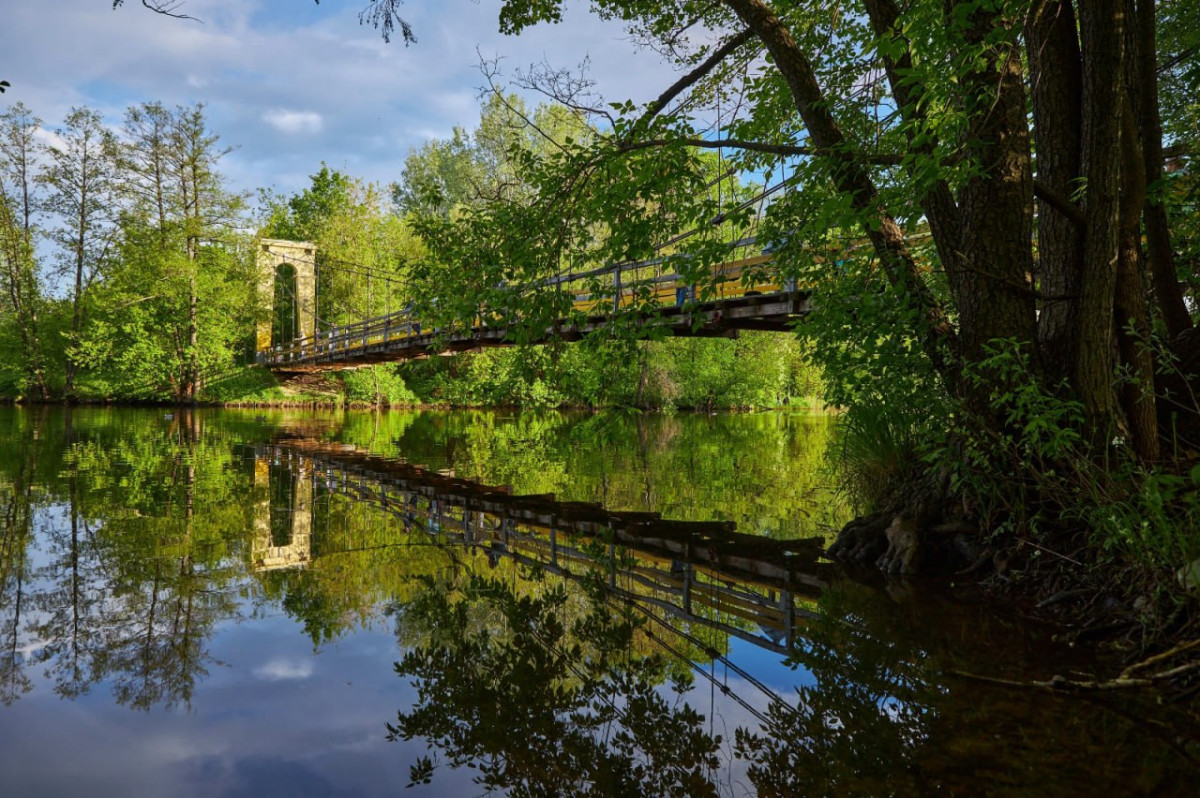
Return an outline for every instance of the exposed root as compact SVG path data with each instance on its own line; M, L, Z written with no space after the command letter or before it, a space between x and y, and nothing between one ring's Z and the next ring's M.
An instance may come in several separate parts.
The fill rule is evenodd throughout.
M1135 672L1167 660L1179 654L1200 646L1200 639L1186 642L1176 646L1168 650L1147 658L1131 665L1126 668L1122 672L1121 676L1128 678Z
M845 562L861 564L873 563L886 551L887 542L884 534L892 519L892 513L882 512L852 520L843 528L835 542L828 548L827 553L830 558Z

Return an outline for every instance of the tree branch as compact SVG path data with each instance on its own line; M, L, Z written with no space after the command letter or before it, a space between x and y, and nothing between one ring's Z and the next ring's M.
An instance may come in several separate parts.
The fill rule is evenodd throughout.
M958 381L957 367L946 356L957 347L955 332L940 303L925 283L895 217L883 206L878 190L864 164L849 151L847 139L831 112L831 104L819 84L811 61L797 45L786 25L763 0L722 0L761 41L775 61L776 68L787 86L797 109L813 141L827 157L824 165L832 184L862 218L868 236L890 282L902 290L920 315L920 338L930 360L951 386Z
M1035 179L1033 184L1035 196L1042 200L1062 214L1074 224L1081 229L1085 228L1086 218L1084 212L1067 198L1042 181Z
M177 11L182 7L184 0L141 0L141 4L147 9L156 13L173 18L200 22L201 21L191 16ZM113 0L112 7L115 10L124 4L124 0Z
M748 41L754 37L753 31L748 28L732 37L710 54L708 58L693 70L683 76L667 89L655 100L650 103L646 111L637 121L635 127L643 125L660 113L674 98L708 74L731 54Z
M398 27L405 45L416 43L417 39L409 22L400 16L398 10L399 6L403 4L404 0L371 0L367 8L360 12L359 17L360 25L370 25L380 32L385 43L389 43L394 30Z

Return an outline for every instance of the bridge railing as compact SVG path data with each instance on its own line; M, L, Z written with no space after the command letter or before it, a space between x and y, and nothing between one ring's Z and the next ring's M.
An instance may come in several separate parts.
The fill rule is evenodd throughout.
M686 268L691 256L687 254L670 254L640 262L616 264L581 274L560 276L545 282L571 290L573 309L588 315L601 315L633 305L648 306L684 306L690 302L732 298L752 294L768 294L791 288L786 280L766 277L763 266L773 260L773 254L759 246L757 237L751 236L725 245L727 254L721 262L710 267L700 279Z

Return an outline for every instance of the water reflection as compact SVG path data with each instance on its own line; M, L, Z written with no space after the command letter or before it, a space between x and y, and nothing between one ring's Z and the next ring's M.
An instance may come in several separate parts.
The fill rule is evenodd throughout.
M1063 654L1009 621L916 594L886 593L843 578L818 559L812 538L845 509L830 501L817 466L829 427L793 417L630 419L439 414L327 417L319 424L274 414L0 411L0 697L0 764L16 794L74 794L86 778L54 763L38 732L68 741L85 725L88 767L104 772L93 794L391 794L408 783L434 794L739 795L1073 794L1118 785L1122 794L1184 794L1195 778L1196 728L1187 707L1157 707L1120 695L1097 702L976 685L944 676L949 669L1040 678L1070 667Z
M797 618L815 618L815 602L834 568L819 561L821 538L773 540L739 533L731 522L664 521L659 513L612 511L598 504L560 501L552 494L529 496L445 475L424 468L303 438L287 437L284 442L256 449L256 468L276 474L285 469L290 476L294 510L282 512L272 503L269 526L294 530L265 558L255 559L257 570L307 562L309 533L316 504L305 497L329 494L352 498L354 506L377 508L399 520L405 532L423 531L458 559L484 553L491 568L506 559L574 583L602 577L607 595L645 609L653 607L687 623L700 624L786 656L794 643Z

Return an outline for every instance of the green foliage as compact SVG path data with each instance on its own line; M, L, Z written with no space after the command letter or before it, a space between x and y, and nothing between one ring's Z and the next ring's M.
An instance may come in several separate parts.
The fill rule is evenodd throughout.
M1096 484L1095 502L1078 509L1079 516L1093 526L1102 545L1111 552L1126 554L1156 572L1166 572L1172 579L1177 573L1186 572L1200 555L1200 465L1180 474L1129 465L1116 474L1113 482ZM1173 587L1189 587L1179 579Z
M479 124L473 132L456 125L449 139L430 141L408 154L400 180L392 186L392 201L403 215L448 219L458 210L500 200L528 199L530 188L525 171L529 155L548 152L560 142L588 138L593 132L580 122L578 114L556 105L542 105L532 111L518 95L491 93L481 107Z
M1095 550L1116 561L1136 563L1153 578L1169 583L1171 573L1200 556L1200 468L1181 473L1165 464L1154 469L1136 462L1117 432L1111 441L1091 441L1082 436L1084 410L1078 402L1048 393L1035 378L1027 349L1013 341L995 340L986 347L987 357L967 372L966 378L989 385L989 408L1000 417L996 425L969 424L976 415L960 411L953 416L958 423L953 434L927 439L935 444L918 448L928 462L949 469L953 488L997 537L1024 537L1053 548L1073 524L1082 524Z
M355 184L350 177L329 167L323 163L320 170L310 177L311 186L285 200L268 193L261 197L267 216L263 231L264 237L296 241L315 241L328 221L352 203Z
M378 405L399 406L418 403L417 397L408 387L393 365L378 365L361 369L344 372L341 378L345 389L346 402Z
M597 502L611 509L661 512L664 517L685 520L735 520L740 530L772 536L787 528L787 536L828 536L850 517L827 458L835 444L835 419L823 414L784 413L697 415L631 414L613 411L584 415L524 412L513 414L487 411L469 414L458 412L387 413L377 417L350 416L359 423L335 436L338 442L366 445L382 455L403 457L491 485L508 484L519 494L555 493L561 500Z
M159 231L129 218L116 259L104 282L95 287L90 322L83 332L78 349L78 361L90 370L88 381L96 395L107 397L143 398L172 398L177 396L193 358L202 367L203 373L217 380L234 366L235 359L245 354L247 334L253 327L256 317L254 305L246 300L255 275L252 258L247 247L206 247L199 252L194 273L192 262L177 250L163 250L158 247ZM189 295L194 284L198 305L196 346L188 345Z
M33 248L26 246L27 258L3 257L12 313L0 315L5 340L19 339L23 350L4 382L10 395L30 394L30 387L44 387L43 398L62 393L76 398L195 399L205 376L228 369L243 351L255 319L253 254L244 233L242 198L225 190L218 165L226 151L208 127L202 106L169 110L154 102L128 109L120 137L91 109L73 109L55 147L37 149L37 119L4 115L4 183L15 176L32 199L25 209L46 208L54 225L46 232L29 225L16 229L27 243L45 232L56 246L55 258L70 287L67 300L47 300ZM6 212L0 232L15 230Z
M208 401L223 403L250 403L280 401L288 398L281 388L278 378L268 370L257 366L241 366L232 368L207 382L205 386L204 398Z
M822 382L818 369L811 364L792 335L776 333L747 332L735 341L705 338L639 342L620 339L595 338L578 344L501 349L401 365L401 372L423 402L463 406L509 406L532 407L565 406L634 406L652 409L712 409L777 407L796 401L806 402L820 395Z

